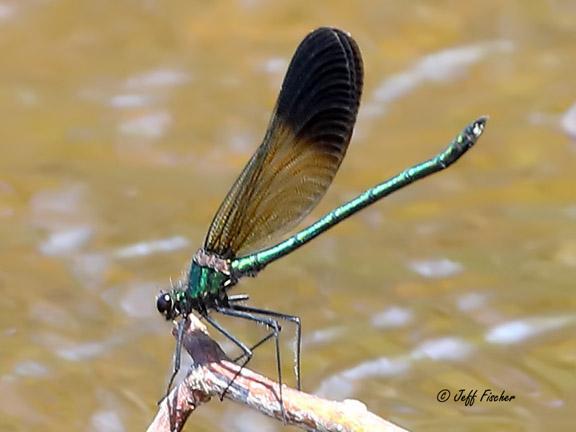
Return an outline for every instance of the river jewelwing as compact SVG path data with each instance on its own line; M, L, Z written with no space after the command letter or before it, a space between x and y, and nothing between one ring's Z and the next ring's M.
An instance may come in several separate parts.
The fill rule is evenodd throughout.
M289 66L264 139L232 186L213 219L203 245L193 257L186 279L168 292L161 292L157 298L157 309L168 321L179 318L174 366L168 389L179 369L184 323L187 316L195 312L236 345L243 353L234 360L243 367L252 359L253 350L274 337L279 385L279 401L283 412L282 381L279 344L280 320L292 321L296 326L296 345L295 366L297 385L300 390L301 324L297 316L246 306L248 295L229 295L229 291L245 276L254 277L269 264L290 253L350 216L388 195L420 179L447 168L474 145L483 132L487 118L482 116L470 124L455 137L444 150L432 158L409 168L366 191L323 216L319 220L283 241L277 242L278 237L292 229L308 215L327 191L346 153L356 119L363 87L363 64L358 46L349 34L335 28L323 27L308 34L298 47ZM263 324L269 331L262 340L250 347L235 337L212 316L214 312Z

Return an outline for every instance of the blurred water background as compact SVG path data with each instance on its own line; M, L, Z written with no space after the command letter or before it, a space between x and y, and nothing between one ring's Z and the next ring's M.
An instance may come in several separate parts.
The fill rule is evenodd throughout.
M384 200L267 269L256 279L243 281L235 292L249 292L252 305L301 315L304 329L303 389L334 399L359 398L374 412L413 431L572 431L576 390L576 2L568 0L484 2L428 1L151 1L0 0L0 431L142 431L153 416L169 375L174 344L170 326L155 312L155 293L181 276L225 193L263 136L287 64L300 39L319 25L337 26L351 32L362 49L365 65L365 89L358 124L344 164L315 217L411 164L435 155L467 122L484 113L492 116L485 136L456 166ZM287 428L243 407L212 401L189 418L188 431L279 431ZM435 396L443 388L504 391L517 397L509 403L439 403ZM274 353L271 345L259 349L252 368L275 377ZM264 329L229 321L225 322L242 340L256 341ZM291 353L292 328L283 328L286 382L293 384Z

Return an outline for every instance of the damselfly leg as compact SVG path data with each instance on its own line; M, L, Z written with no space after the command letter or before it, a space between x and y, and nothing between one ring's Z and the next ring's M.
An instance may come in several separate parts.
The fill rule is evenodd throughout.
M297 389L301 391L301 321L299 317L274 311L262 309L241 305L234 304L230 307L236 310L255 314L268 316L279 319L292 322L296 325L296 344L295 367L295 372L297 384ZM265 343L271 337L265 337L251 347L252 352L261 345ZM240 360L243 357L241 356L234 359L235 362Z

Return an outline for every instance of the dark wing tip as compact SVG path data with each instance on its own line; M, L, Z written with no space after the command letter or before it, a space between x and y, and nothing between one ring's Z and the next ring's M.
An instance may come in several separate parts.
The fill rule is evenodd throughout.
M298 47L287 71L278 100L275 114L277 118L289 126L297 138L316 140L330 140L333 144L347 146L355 123L362 91L363 79L363 66L360 52L356 43L348 33L335 28L321 27L308 34Z

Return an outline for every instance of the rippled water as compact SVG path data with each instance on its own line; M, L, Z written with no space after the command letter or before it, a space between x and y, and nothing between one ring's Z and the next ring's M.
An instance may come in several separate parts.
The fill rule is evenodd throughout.
M475 149L448 171L413 186L372 207L269 268L256 279L243 281L237 291L250 293L253 305L301 315L304 327L303 381L305 390L336 399L360 399L374 412L413 431L458 430L572 430L576 393L576 153L576 5L570 1L400 2L266 2L255 0L232 2L132 2L18 1L0 0L0 113L0 292L0 430L76 430L109 431L142 430L151 421L167 380L174 343L169 326L155 313L154 296L185 270L225 192L261 139L291 53L306 33L319 25L334 25L352 32L363 52L366 72L365 89L358 125L345 162L316 216L405 167L435 154L467 123L482 113L492 116L486 133ZM212 401L189 418L188 430L270 431L286 428L243 407ZM514 394L510 402L437 402L441 389ZM272 346L257 351L254 368L274 377ZM264 330L226 321L236 334L249 342ZM290 329L285 328L285 375L291 376Z

